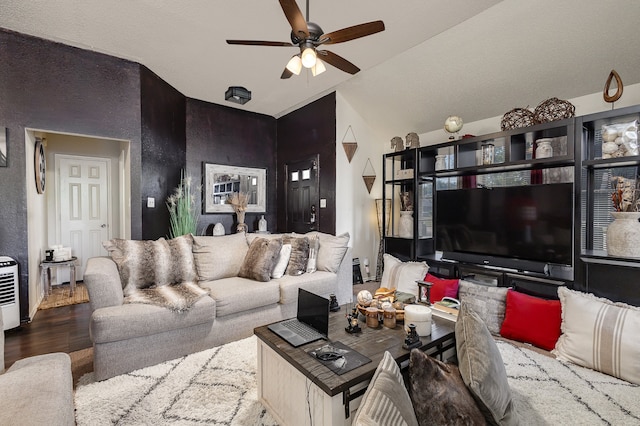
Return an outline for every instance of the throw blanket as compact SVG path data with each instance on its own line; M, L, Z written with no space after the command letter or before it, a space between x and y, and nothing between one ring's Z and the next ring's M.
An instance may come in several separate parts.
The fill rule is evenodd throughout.
M599 372L570 363L561 362L550 356L541 354L523 347L518 347L503 341L497 341L506 370L514 401L523 421L528 425L640 425L640 386L616 378Z
M164 307L176 312L181 312L189 310L191 306L204 296L209 294L208 290L201 287L195 282L184 282L171 285L155 286L143 289L132 289L129 294L124 299L124 303L133 303L150 304Z

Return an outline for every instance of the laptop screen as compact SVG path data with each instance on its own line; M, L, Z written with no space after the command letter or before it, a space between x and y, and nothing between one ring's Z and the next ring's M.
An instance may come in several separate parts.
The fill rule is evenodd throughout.
M297 316L298 320L307 324L323 335L328 337L329 306L330 302L325 298L300 288L298 296L298 301Z

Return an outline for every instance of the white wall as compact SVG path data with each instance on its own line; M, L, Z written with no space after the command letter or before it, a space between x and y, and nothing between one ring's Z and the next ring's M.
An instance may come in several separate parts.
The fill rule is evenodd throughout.
M375 208L375 198L382 198L382 155L391 151L389 133L403 137L413 129L407 129L403 132L391 131L379 128L376 123L369 122L352 107L347 98L338 91L336 97L336 232L350 232L353 256L360 258L361 262L367 257L370 261L370 275L375 278L375 265L379 241ZM603 100L602 91L569 100L576 108L576 117L612 109L610 105ZM464 124L461 134L482 135L501 131L500 124L502 115ZM624 87L623 97L615 104L615 109L640 104L640 83ZM447 141L449 134L442 129L419 134L421 146L443 143ZM350 164L341 143L350 125L358 144L358 148ZM362 174L369 157L377 176L370 195L367 191L362 178ZM360 265L366 281L364 266Z
M592 94L568 100L575 106L575 116L581 116L604 111L611 109L611 105L603 100L602 92ZM503 115L497 117L493 117L478 121L464 124L460 134L471 134L478 136L501 131L500 125ZM634 84L636 85L624 86L623 95L618 102L614 105L616 109L640 104L640 84ZM421 146L431 145L446 142L449 136L443 129L433 131L424 133L419 135Z
M362 275L365 281L368 277L363 263L365 258L369 259L370 267L370 277L375 278L375 264L378 251L379 239L375 206L375 199L382 197L382 163L381 159L384 152L384 143L377 132L373 128L348 102L338 91L336 97L336 233L349 232L351 236L350 244L353 249L353 257L360 258ZM350 164L341 143L350 125L358 146ZM362 178L368 159L369 159L377 177L369 194ZM350 139L350 133L346 135Z

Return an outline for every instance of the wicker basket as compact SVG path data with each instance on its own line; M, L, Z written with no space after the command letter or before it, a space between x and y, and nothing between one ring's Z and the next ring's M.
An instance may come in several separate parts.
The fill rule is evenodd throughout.
M535 108L534 112L536 123L544 123L574 117L575 113L575 106L568 101L559 99L554 97L546 100L541 103Z
M528 127L536 124L535 117L533 112L527 108L515 108L505 113L501 121L501 127L503 131L506 130Z

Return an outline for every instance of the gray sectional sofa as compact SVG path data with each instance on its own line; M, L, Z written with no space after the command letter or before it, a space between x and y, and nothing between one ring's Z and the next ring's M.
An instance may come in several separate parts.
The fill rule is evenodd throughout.
M192 252L200 286L208 290L210 295L200 298L189 310L178 312L150 304L125 303L125 292L117 264L112 257L89 258L83 279L87 286L92 310L90 333L94 349L94 374L97 381L250 336L255 327L293 317L296 313L298 287L326 297L333 293L341 305L352 301L352 259L348 234L337 236L319 233L311 233L304 236L319 240L316 271L295 276L289 275L263 282L238 276L250 246L255 238L279 239L283 235L235 234L217 237L209 236L193 236Z
M62 353L53 353L29 357L16 361L7 371L0 375L0 425L18 424L23 425L75 425L71 365L69 355ZM0 336L0 374L4 370L4 332ZM0 332L3 328L2 314L0 310Z

